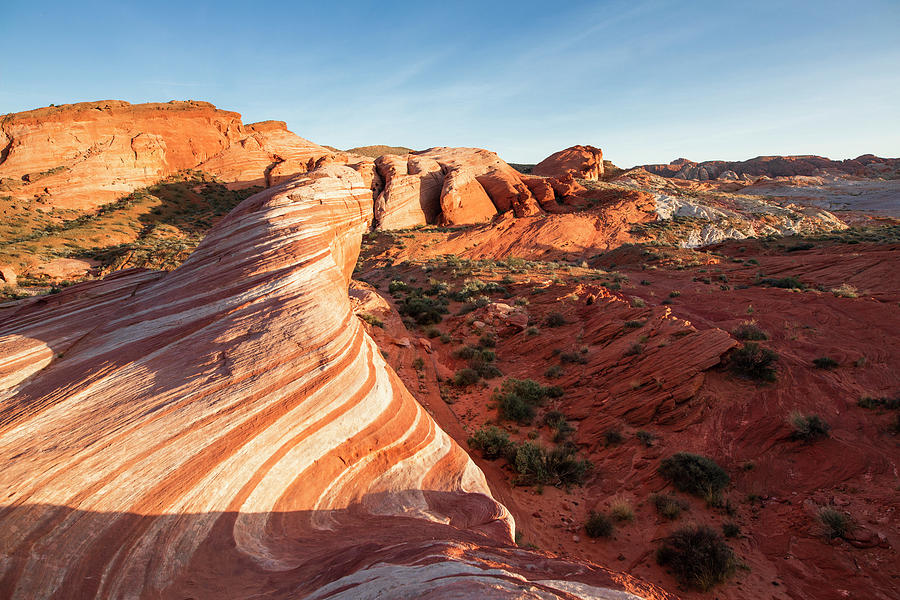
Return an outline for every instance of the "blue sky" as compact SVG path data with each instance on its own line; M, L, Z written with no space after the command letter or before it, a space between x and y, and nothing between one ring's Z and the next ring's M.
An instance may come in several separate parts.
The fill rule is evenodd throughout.
M588 1L542 2L375 2L371 1L293 2L145 2L0 0L0 113L86 100L121 99L134 102L200 99L243 114L244 120L284 119L293 131L317 142L343 148L378 143L424 148L437 145L486 147L512 162L535 162L554 151L578 143L600 146L608 159L622 166L667 161L683 156L696 160L747 158L763 154L819 154L844 159L868 152L900 157L900 3L896 0L790 2Z

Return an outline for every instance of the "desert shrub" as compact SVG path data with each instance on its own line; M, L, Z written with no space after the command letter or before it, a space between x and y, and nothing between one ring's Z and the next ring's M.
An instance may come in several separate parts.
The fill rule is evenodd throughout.
M837 368L839 366L839 362L836 360L826 356L824 356L815 359L812 361L815 367L821 369L825 369L829 370Z
M672 482L677 490L703 497L709 502L715 502L720 498L721 493L731 480L728 474L716 463L710 458L700 455L684 452L679 452L661 462L658 471L663 477Z
M470 359L480 352L479 349L469 345L468 345L457 348L452 353L452 357L463 359Z
M383 321L374 315L367 313L363 313L358 315L360 319L373 326L383 328L384 325Z
M497 341L496 337L492 334L488 333L481 336L479 340L479 345L485 348L491 348L496 347Z
M544 372L544 376L551 379L560 377L564 371L560 365L553 365Z
M526 335L530 336L534 336L539 335L540 331L537 327L531 326L532 327L528 327L526 331Z
M498 367L491 362L481 357L475 357L468 362L469 368L475 370L482 378L491 379L502 376L502 373Z
M558 443L564 442L569 435L575 430L567 421L564 414L558 411L549 411L544 417L544 424L555 430L554 441Z
M481 451L484 458L493 460L497 458L504 457L510 460L514 460L516 452L516 447L515 443L511 441L507 432L495 426L486 426L474 432L467 441L470 447Z
M454 385L461 387L465 387L477 383L480 379L478 372L470 368L463 368L456 371L453 381Z
M707 526L690 526L679 529L663 540L662 544L657 551L656 559L658 564L668 567L682 585L705 591L724 582L733 575L740 563L729 546L725 542L721 535Z
M476 279L467 279L461 289L451 295L453 299L462 302L468 301L476 295L480 295L488 293L505 293L507 288L495 282L486 282Z
M547 316L545 324L550 327L558 327L566 324L567 322L566 318L562 314L558 312L554 312Z
M740 527L735 523L731 521L722 523L722 527L723 535L727 538L732 538L740 536Z
M752 379L764 381L775 381L777 375L774 365L778 359L778 355L773 351L754 342L747 342L742 347L732 351L730 359L732 371L738 375Z
M415 370L420 371L424 368L424 360L420 357L416 357L413 362L412 365Z
M824 532L827 537L831 539L844 537L851 532L854 527L853 521L849 515L845 513L831 508L825 507L818 512L818 519L824 528Z
M681 295L681 292L678 290L674 290L669 293L669 297L671 298L675 298Z
M617 498L611 503L609 511L610 517L617 522L633 522L635 517L633 508L631 504L627 499Z
M893 410L900 409L900 396L893 398L884 397L880 398L875 398L866 396L860 399L857 404L859 407L867 409L886 409Z
M812 249L816 246L812 243L804 242L806 243L798 243L787 247L785 252L793 252Z
M564 352L560 354L560 361L563 363L586 364L587 360L581 353L572 351L573 352Z
M642 353L644 348L642 343L635 342L629 346L629 347L624 353L625 356L629 356L638 355Z
M610 429L603 434L604 442L606 446L612 446L621 444L624 440L624 436L619 430L615 429Z
M584 527L587 535L592 538L611 537L614 531L614 525L611 519L604 514L592 511L589 515Z
M798 289L803 290L806 286L795 277L787 277L785 278L764 278L759 281L759 284L784 289Z
M529 304L531 302L525 297L517 297L514 303L517 306L525 306Z
M451 342L452 341L452 337L447 333L442 333L439 338L440 340L443 344L447 344Z
M793 428L792 438L806 442L810 442L829 437L831 427L818 415L812 414L808 415L797 412L793 412L789 418L789 422Z
M530 379L521 380L510 378L503 383L500 391L494 393L494 399L497 403L498 410L502 419L517 421L521 424L529 424L535 416L536 407L543 405L548 397L555 397L559 388L553 387L546 387Z
M555 427L555 431L553 441L556 443L560 443L565 442L568 438L575 430L569 422L564 420Z
M673 495L663 494L652 494L650 499L659 515L667 519L672 520L677 519L683 511L688 510L689 504Z
M435 327L430 327L426 330L426 334L429 339L433 339L441 336L441 332Z
M638 328L643 327L645 323L644 321L634 320L628 320L630 321L625 321L624 326L626 328Z
M858 290L853 286L849 284L845 283L835 288L833 288L830 290L833 295L837 297L850 298L858 298Z
M638 430L635 435L638 440L646 447L652 447L655 443L656 439L656 435L654 433L644 430Z
M582 484L592 466L589 461L576 458L574 444L562 444L548 451L542 446L533 442L525 442L518 446L513 464L518 474L517 483L527 485L536 484L540 485L569 486Z
M732 330L732 334L736 339L758 341L768 339L768 334L757 326L755 320L746 320Z
M401 280L393 280L389 283L388 292L392 293L404 291L408 291L409 287L407 283Z
M544 417L544 424L552 428L556 428L567 420L563 412L554 410L546 413Z
M413 318L417 324L422 325L436 324L441 322L443 314L447 314L446 301L442 299L431 298L414 295L405 298L399 307L399 313Z

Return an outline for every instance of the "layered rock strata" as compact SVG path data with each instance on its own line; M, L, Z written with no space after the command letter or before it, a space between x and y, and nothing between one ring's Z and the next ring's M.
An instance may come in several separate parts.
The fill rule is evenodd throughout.
M0 589L6 598L435 598L481 596L496 598L666 598L657 588L588 564L572 563L512 546L513 518L491 496L482 473L409 394L352 313L347 289L362 234L372 219L372 188L359 172L345 166L328 165L247 199L219 223L183 265L171 273L133 270L0 308L0 483L6 492L0 503Z

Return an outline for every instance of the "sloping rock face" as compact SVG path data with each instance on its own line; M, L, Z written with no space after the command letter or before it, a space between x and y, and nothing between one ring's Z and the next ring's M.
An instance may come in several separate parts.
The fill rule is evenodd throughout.
M0 486L0 590L10 598L435 598L484 596L494 598L668 598L660 589L591 565L568 562L512 547L513 520L492 497L481 472L408 393L352 313L347 289L362 234L372 220L372 189L358 172L346 166L329 165L247 199L218 224L184 264L170 274L136 269L0 308Z
M570 174L579 179L598 180L602 177L604 172L603 155L601 149L587 145L576 145L553 154L546 158L535 166L531 172L535 175L560 178Z
M471 224L490 220L495 214L510 211L517 217L533 216L552 209L560 195L554 191L574 194L578 189L549 178L542 185L533 181L541 178L524 176L490 151L474 148L445 148L441 147L413 153L406 156L385 155L376 159L376 168L384 183L384 190L375 200L375 223L379 229L398 229L437 223L449 225Z
M290 133L282 122L268 122L244 126L238 113L220 110L208 103L191 101L132 105L123 101L103 101L44 108L4 116L0 121L0 182L6 193L21 199L35 199L50 206L63 208L90 209L124 196L139 187L149 185L180 170L201 168L237 186L272 184L285 176L306 171L330 151Z
M725 180L745 179L754 180L759 177L779 177L810 176L827 172L866 177L896 177L900 168L900 159L883 158L868 154L856 158L836 161L824 157L811 155L789 156L762 156L744 161L707 161L698 163L685 159L678 159L667 165L646 165L641 167L651 173L667 177L703 181L720 179Z

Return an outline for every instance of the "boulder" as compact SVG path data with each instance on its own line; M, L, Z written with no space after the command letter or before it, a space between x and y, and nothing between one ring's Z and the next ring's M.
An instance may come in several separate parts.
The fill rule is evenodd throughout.
M531 170L534 175L554 177L561 177L570 173L577 179L599 180L603 176L604 170L602 149L587 145L576 145L548 156Z

